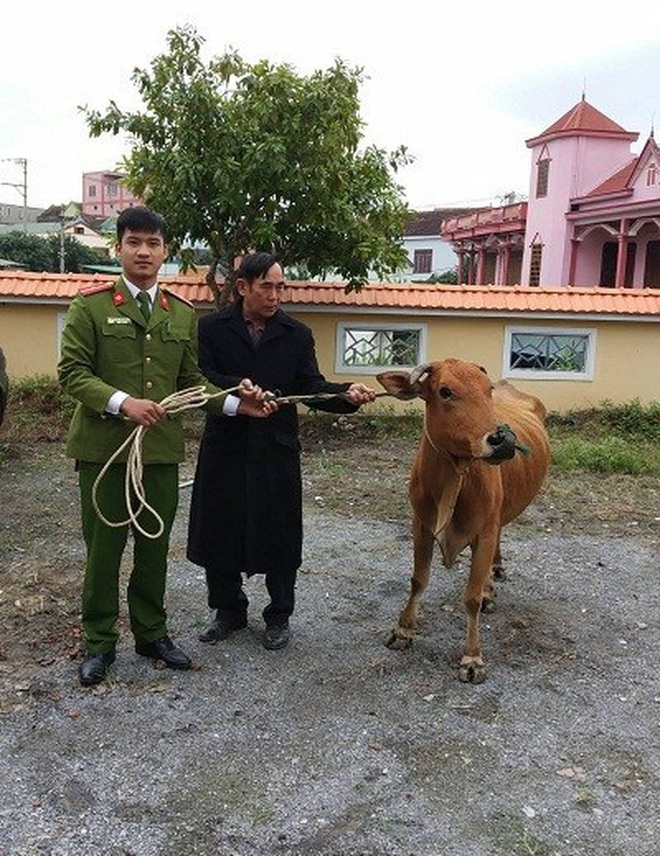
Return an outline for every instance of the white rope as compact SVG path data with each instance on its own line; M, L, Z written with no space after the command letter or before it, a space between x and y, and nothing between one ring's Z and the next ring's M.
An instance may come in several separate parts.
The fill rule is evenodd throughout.
M161 536L164 530L164 522L158 513L147 501L143 483L142 442L147 426L138 425L104 465L97 477L92 488L92 503L97 514L104 524L113 528L119 528L131 524L145 537L155 539ZM126 466L125 489L125 499L129 517L122 521L109 521L100 510L97 496L98 486L108 469L128 446L130 446ZM176 392L162 400L160 404L165 410L168 416L204 406L209 400L228 393L237 393L239 386L213 394L205 392L206 386L195 386ZM137 519L143 511L149 512L157 522L157 530L153 533L146 531L139 523ZM139 502L137 510L133 510L131 501L134 496Z

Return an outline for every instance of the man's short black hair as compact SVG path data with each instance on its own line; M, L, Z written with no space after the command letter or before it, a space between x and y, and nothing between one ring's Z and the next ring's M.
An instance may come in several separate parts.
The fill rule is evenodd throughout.
M277 257L270 253L263 251L258 251L244 256L235 274L236 279L244 279L250 284L256 279L263 276L275 264L279 264Z
M141 231L149 233L158 233L162 236L164 241L166 241L166 231L167 227L165 219L162 215L145 206L135 206L126 209L120 213L116 224L117 242L121 243L122 238L126 230L137 231Z

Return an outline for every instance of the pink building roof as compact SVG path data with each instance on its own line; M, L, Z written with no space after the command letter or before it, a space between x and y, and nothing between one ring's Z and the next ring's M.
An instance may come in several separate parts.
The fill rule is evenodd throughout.
M400 312L440 312L547 313L646 317L660 316L660 289L633 289L508 286L475 286L415 283L399 284L369 283L359 292L346 293L344 283L322 283L307 281L290 281L286 286L283 303L295 311L296 307L321 310L330 307L346 310L388 309ZM115 281L116 277L101 275L35 273L15 271L0 271L0 301L43 303L61 302L66 304L84 287ZM162 277L161 282L198 306L210 308L213 303L210 288L197 276Z
M613 137L633 141L640 135L636 132L629 132L591 105L584 98L539 135L526 141L527 147L532 147L540 142L563 136L588 136Z

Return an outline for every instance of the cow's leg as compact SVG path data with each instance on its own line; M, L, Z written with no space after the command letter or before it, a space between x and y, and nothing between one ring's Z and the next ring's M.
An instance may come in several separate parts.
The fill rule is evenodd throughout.
M413 521L414 558L414 568L409 597L399 617L397 626L390 632L384 643L389 647L395 649L404 649L410 645L418 625L419 606L422 595L428 585L434 545L434 536L415 514Z
M506 575L501 563L500 541L501 531L501 526L497 538L497 542L490 572L489 577L484 587L481 611L488 613L493 612L495 608L496 593L495 581L505 579Z
M492 576L494 580L502 580L506 579L506 573L502 563L502 559L500 545L501 527L498 535L497 546L495 552L492 568Z
M467 617L467 629L464 653L460 662L459 678L464 682L481 683L486 679L486 670L482 655L479 630L479 623L484 593L490 583L493 558L497 543L497 531L481 533L472 545L471 567L464 598Z

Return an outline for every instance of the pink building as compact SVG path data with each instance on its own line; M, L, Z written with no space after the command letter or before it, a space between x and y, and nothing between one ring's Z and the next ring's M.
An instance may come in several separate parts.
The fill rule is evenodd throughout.
M459 282L473 284L567 286L598 286L622 288L660 287L660 154L652 133L638 157L631 153L630 146L640 135L626 130L593 107L584 98L539 135L525 142L531 150L529 201L443 222L442 238L452 243L458 258Z
M83 173L82 213L104 218L116 215L126 208L141 204L139 199L133 196L123 184L124 174L116 171L106 170L94 172Z

